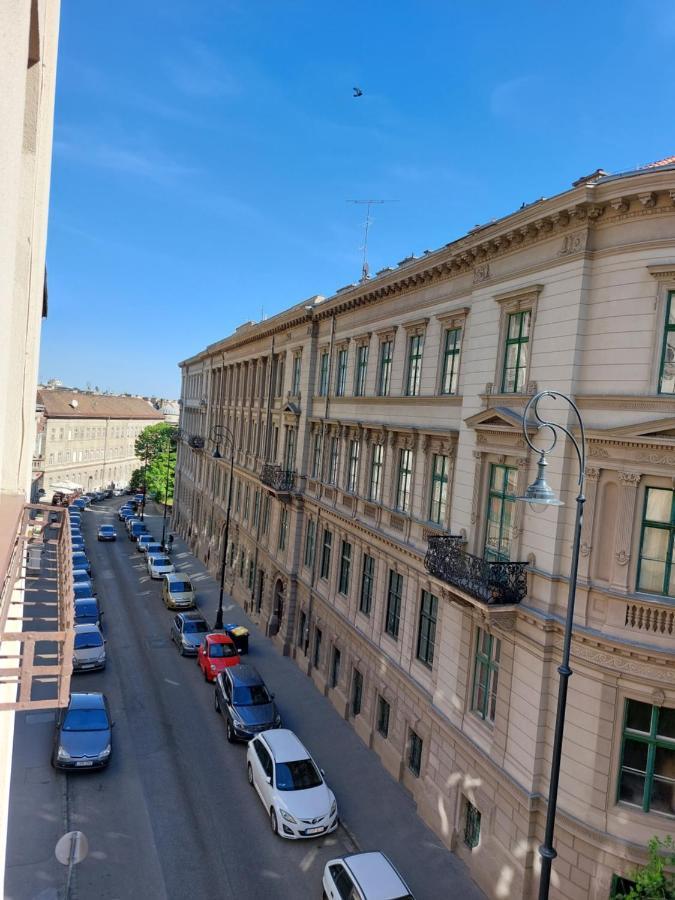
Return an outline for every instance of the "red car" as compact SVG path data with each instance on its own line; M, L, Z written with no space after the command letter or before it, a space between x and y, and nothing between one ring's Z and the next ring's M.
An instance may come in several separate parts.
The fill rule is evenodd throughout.
M239 653L232 639L224 633L214 633L206 636L200 645L197 656L197 662L203 673L206 681L215 681L218 674L228 667L238 665L240 661Z

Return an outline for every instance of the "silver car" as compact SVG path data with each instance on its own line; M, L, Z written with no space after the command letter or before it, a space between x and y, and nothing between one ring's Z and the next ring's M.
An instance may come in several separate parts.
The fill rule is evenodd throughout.
M105 641L99 627L94 624L83 624L74 626L73 673L105 669L106 661Z
M210 630L208 624L201 614L194 612L177 613L173 618L171 628L171 638L177 646L181 655L197 655L199 646L204 637Z

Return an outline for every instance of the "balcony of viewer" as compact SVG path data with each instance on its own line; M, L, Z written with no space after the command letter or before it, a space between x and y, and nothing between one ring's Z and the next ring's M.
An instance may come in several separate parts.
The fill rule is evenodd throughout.
M425 559L425 567L431 574L472 598L491 606L513 605L521 602L527 594L527 562L489 561L471 554L463 550L463 537L450 535L436 535L428 537L428 547Z
M260 481L267 487L279 494L287 494L293 492L295 487L296 471L286 469L279 465L273 464L263 464L260 474Z

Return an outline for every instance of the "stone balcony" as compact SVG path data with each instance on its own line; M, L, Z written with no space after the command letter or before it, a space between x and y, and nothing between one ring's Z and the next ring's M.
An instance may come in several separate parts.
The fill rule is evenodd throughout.
M278 494L290 494L295 490L296 471L285 469L281 466L274 464L264 464L261 469L260 476L261 483Z
M471 599L490 606L514 605L520 603L527 594L527 563L522 562L490 561L473 555L463 550L463 538L452 535L436 535L428 537L428 546L425 558L425 567L431 574L455 588Z

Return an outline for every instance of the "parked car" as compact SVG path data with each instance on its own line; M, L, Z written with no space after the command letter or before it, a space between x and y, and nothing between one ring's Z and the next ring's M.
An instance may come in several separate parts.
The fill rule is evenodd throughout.
M207 635L201 642L198 650L197 659L198 664L203 673L205 680L212 682L227 667L240 664L240 657L234 642L225 634L219 632Z
M102 625L101 618L103 614L100 610L97 600L91 596L80 598L75 597L74 610L74 619L75 625L94 625L102 630Z
M81 517L79 513L69 513L69 519L70 527L81 527Z
M83 569L91 576L91 565L84 551L73 551L72 556L72 565L73 569Z
M171 609L192 608L196 605L195 600L195 594L191 579L187 576L176 572L163 575L162 594L162 598L167 608Z
M86 551L84 539L81 535L79 536L75 536L71 535L71 546L73 551L87 552Z
M229 742L251 740L258 732L281 727L281 717L274 701L274 695L269 693L260 674L252 665L240 664L226 669L216 677L214 699L215 710L221 714L226 722L226 735Z
M133 522L128 530L130 540L136 541L138 537L142 534L147 534L148 530L147 525L142 521Z
M91 582L85 583L79 582L81 583L74 583L73 587L74 599L76 600L83 599L87 599L93 595L91 584Z
M127 504L125 504L118 508L118 519L122 522L125 518L125 514L129 512L130 516L133 512L132 508Z
M114 526L109 524L104 524L99 526L97 536L98 541L115 541L117 536L116 530Z
M73 583L84 583L91 584L91 578L85 569L81 569L75 568L73 571Z
M108 765L112 751L112 725L107 700L103 694L98 692L80 692L71 694L68 706L58 713L51 763L56 768L65 769L88 768L102 768Z
M81 511L85 509L89 502L88 498L81 497L72 501L69 508L77 511Z
M164 574L173 573L175 569L170 559L164 555L156 555L148 555L147 566L149 575L153 579L160 579Z
M396 869L386 855L380 852L366 852L349 855L331 860L325 866L323 878L323 897L332 900L347 898L351 900L414 900L412 893Z
M73 672L97 670L105 668L106 662L105 641L98 626L91 624L75 625L75 629L73 657Z
M124 496L125 492L123 488L114 488L112 491L112 496L117 497Z
M152 542L147 542L141 545L140 550L141 553L146 555L146 559L152 555L166 555L164 548L162 544L153 540Z
M145 533L138 536L136 543L136 548L139 552L143 552L143 546L152 543L157 543L157 542L153 535L149 533ZM159 545L161 550L161 545L157 544Z
M71 541L76 538L83 538L81 531L78 524L78 526L71 526L70 532L71 534Z
M208 624L200 613L178 613L173 619L170 632L171 638L178 648L181 655L196 655L200 644L204 637L210 630Z
M272 832L288 839L310 838L334 831L339 823L336 798L325 782L322 774L309 753L294 733L286 728L262 732L250 741L247 748L247 775L249 783L254 787L268 813Z

